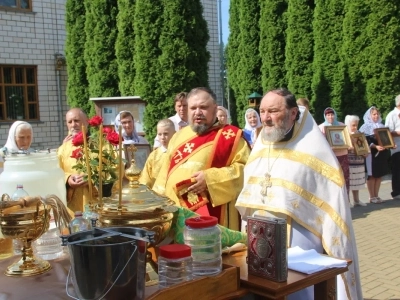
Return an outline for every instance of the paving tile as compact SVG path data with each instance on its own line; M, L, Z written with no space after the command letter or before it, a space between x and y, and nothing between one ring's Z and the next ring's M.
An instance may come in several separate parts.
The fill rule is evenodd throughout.
M368 192L366 188L360 190L360 198L368 205L364 207L355 207L351 209L353 224L356 240L359 258L360 274L364 300L383 300L387 299L394 300L400 300L400 256L399 252L400 246L400 200L392 200L390 195L391 189L390 180L386 180L381 184L380 197L386 200L380 204L369 204L367 199L369 198Z

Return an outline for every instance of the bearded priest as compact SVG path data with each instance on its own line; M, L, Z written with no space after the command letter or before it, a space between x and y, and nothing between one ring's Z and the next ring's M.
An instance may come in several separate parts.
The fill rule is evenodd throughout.
M167 154L153 188L155 192L163 195L175 201L176 205L185 207L201 215L212 215L218 218L219 224L235 230L239 230L239 215L235 207L235 201L243 186L243 169L251 150L243 137L242 130L232 125L221 125L217 119L217 105L215 93L207 88L200 87L192 89L187 96L188 108L189 126L183 128L173 136L168 146Z
M352 263L347 272L337 277L337 299L363 299L362 295L355 236L353 231L351 214L344 179L338 161L308 110L301 107L301 113L297 105L295 96L286 89L276 89L265 94L260 105L260 114L263 127L254 146L244 171L244 187L238 198L236 206L242 217L242 229L245 228L247 217L254 214L286 218L288 226L288 247L298 246L305 250L315 249L318 253L325 253L336 258L351 259ZM287 299L314 299L313 288L311 287L290 295Z

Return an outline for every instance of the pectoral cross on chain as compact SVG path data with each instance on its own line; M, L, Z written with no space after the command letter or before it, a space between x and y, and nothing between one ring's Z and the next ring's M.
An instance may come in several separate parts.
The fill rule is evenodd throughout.
M268 173L267 172L264 176L266 177L258 184L262 187L260 194L261 193L262 196L267 196L268 192L268 187L269 189L272 185L271 179L271 175Z

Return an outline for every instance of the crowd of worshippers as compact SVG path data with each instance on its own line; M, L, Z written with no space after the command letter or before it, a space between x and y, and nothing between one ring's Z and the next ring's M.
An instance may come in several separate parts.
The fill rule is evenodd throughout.
M391 151L379 145L374 135L374 128L388 127L397 145L400 141L400 95L395 98L395 109L388 114L384 125L377 107L370 107L363 116L364 124L359 128L359 116L347 115L344 123L338 121L336 111L328 106L324 111L324 123L317 125L309 110L309 101L305 98L297 99L289 90L281 88L272 90L263 95L258 111L250 107L245 113L245 127L241 129L231 124L228 109L217 105L216 95L208 88L199 87L176 95L174 100L175 116L158 121L153 150L147 159L140 178L140 183L146 185L155 192L174 201L176 205L189 209L200 215L211 215L217 217L220 224L235 230L245 230L247 217L256 214L286 218L289 225L289 246L300 246L304 249L315 249L319 252L352 260L349 270L338 282L338 299L362 299L356 248L350 208L356 205L363 206L367 205L359 197L359 191L367 183L370 204L382 203L379 192L382 177L390 172L387 161L391 155L392 171L392 195L394 199L400 199L400 154L396 145ZM90 197L85 174L77 174L73 167L76 161L70 156L75 147L72 143L72 137L88 126L88 117L80 108L72 108L66 114L66 123L69 133L58 150L59 163L65 174L68 207L73 210L82 210ZM371 151L365 155L357 155L352 147L338 149L327 142L325 135L326 126L346 125L350 134L364 133ZM33 138L32 126L28 122L16 121L11 127L3 152L10 153L30 149ZM124 143L148 144L147 140L136 132L134 116L128 111L120 111L113 122L117 131L121 124ZM298 292L311 300L312 289ZM288 298L299 299L297 293ZM351 190L353 198L353 203L348 195Z

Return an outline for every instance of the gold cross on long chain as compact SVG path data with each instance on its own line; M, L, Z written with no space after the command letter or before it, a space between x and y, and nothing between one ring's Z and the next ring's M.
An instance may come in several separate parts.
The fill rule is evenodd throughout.
M268 192L268 187L269 189L272 185L271 179L271 175L269 173L265 173L264 178L259 184L262 188L260 193L261 193L262 196L267 196Z

